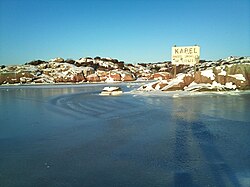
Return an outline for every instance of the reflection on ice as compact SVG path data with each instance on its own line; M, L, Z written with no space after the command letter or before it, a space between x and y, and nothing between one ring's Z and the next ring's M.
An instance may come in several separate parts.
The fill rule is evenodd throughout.
M181 109L182 113L179 112L177 115L182 115L188 118L192 119L196 115L201 114L213 117L214 118L223 118L233 120L238 120L240 121L248 119L248 109L249 105L245 98L249 98L250 92L248 91L243 91L213 92L192 92L182 91L164 92L160 91L150 92L130 92L135 95L145 96L145 101L149 104L157 104L157 100L161 97L163 101L173 97L173 113L176 107L177 110ZM167 107L170 103L166 103ZM242 97L236 97L240 95ZM153 102L153 98L155 98Z
M250 186L250 172L243 172L241 173L237 173L237 177L239 178L240 184L242 187L246 187Z

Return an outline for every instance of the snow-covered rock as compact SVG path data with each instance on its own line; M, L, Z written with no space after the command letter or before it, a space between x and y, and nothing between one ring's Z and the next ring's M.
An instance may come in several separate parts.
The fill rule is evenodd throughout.
M173 75L168 72L160 72L152 74L151 78L152 77L151 79L158 80L168 80L174 77L173 76Z
M100 79L98 75L96 74L90 74L92 75L88 75L86 78L87 81L90 82L100 82Z
M59 57L49 60L51 62L60 62L58 63L64 62L64 59Z
M201 75L207 77L212 80L216 79L215 78L215 76L212 69L208 69L208 70L201 71Z
M135 79L135 78L132 73L127 72L123 72L122 74L121 72L121 81L134 81Z
M138 87L138 91L152 91L157 90L155 88L157 84L158 86L159 81L155 82L149 83L145 85L144 85L139 88Z
M230 75L228 76L233 77L238 80L242 81L246 81L246 78L242 75L244 74L233 74L235 75Z
M184 87L184 80L183 80L185 76L185 74L178 74L177 77L168 82L168 84L160 90L165 91L180 90L182 90Z
M121 81L121 77L120 73L115 71L111 71L109 75L109 78L113 80L114 81Z
M160 86L160 81L153 82L138 89L141 90L150 91L154 90L171 91L179 90L190 91L220 91L240 89L250 89L250 63L246 63L242 64L237 63L235 64L225 64L218 66L209 68L202 71L198 71L194 73L184 74L178 74L177 77L172 79L165 83L167 85L163 87ZM233 60L237 60L234 57Z
M156 80L152 85L152 89L169 91L177 89L182 90L187 87L193 82L199 84L209 84L214 86L215 82L223 86L232 85L238 89L249 89L250 81L250 57L230 57L216 61L200 61L203 63L197 64L195 71L193 67L180 65L176 67L177 74L177 78L173 80L173 65L169 62L146 63L132 64L126 64L122 61L118 61L117 59L96 57L94 58L88 57L77 60L58 58L53 59L49 61L37 60L32 61L23 65L16 65L6 66L2 65L0 69L0 84L33 83L39 82L42 83L78 82L93 81L104 81L108 82L121 81L146 80ZM183 75L182 80L178 79Z

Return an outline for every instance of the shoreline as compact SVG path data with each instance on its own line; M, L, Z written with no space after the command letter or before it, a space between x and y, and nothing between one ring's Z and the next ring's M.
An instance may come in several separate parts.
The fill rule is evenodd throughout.
M250 90L238 90L220 91L204 91L200 92L184 91L157 91L159 90L153 91L148 91L150 92L145 91L141 91L135 90L136 91L131 91L130 93L135 95L150 96L154 97L155 96L163 96L177 98L197 96L217 96L219 95L224 96L222 95L227 96L227 95L234 96L250 94Z
M132 90L128 92L124 92L123 94L131 94L137 96L149 96L156 97L154 96L165 97L179 98L188 97L211 96L219 96L217 95L226 96L234 96L245 95L250 94L250 90L237 90L219 91L210 90L212 91L190 91L182 90L168 91L152 90L150 91L140 90L136 89L132 89ZM0 90L9 89L28 89L32 88L36 89L40 89L59 88L57 89L64 88L71 88L83 87L100 86L119 85L123 85L125 86L131 84L146 84L150 82L150 80L146 81L140 81L114 82L106 83L108 82L84 83L80 83L72 84L74 83L52 84L41 84L43 83L35 84L22 84L0 85Z
M59 87L57 88L66 87L73 87L90 86L99 86L123 84L146 84L150 82L152 82L152 80L148 80L143 81L130 81L122 82L124 81L108 82L95 82L73 83L57 83L49 84L51 83L46 84L42 83L28 84L16 84L0 85L0 89L5 89L12 88L10 89L21 88L54 88Z

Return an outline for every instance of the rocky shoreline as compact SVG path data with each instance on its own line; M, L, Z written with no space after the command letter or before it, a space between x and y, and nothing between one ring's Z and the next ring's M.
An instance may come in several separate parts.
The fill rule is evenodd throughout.
M0 85L44 85L71 84L94 83L109 83L145 80L156 80L139 88L142 91L154 91L152 90L169 91L181 90L188 91L211 91L242 90L246 90L250 89L250 57L229 57L225 59L221 59L216 61L208 61L202 60L195 68L187 66L177 66L177 76L174 78L173 71L173 67L170 61L154 63L127 64L122 61L118 61L117 59L96 57L92 58L88 57L77 60L57 58L48 61L38 60L32 61L23 65L14 65L6 66L2 65L0 69Z

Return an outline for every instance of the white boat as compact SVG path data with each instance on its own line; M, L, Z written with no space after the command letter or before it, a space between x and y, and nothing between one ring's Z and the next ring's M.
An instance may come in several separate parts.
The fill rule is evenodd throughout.
M104 96L109 95L119 95L123 93L120 87L104 87L102 91L99 95L106 95Z

